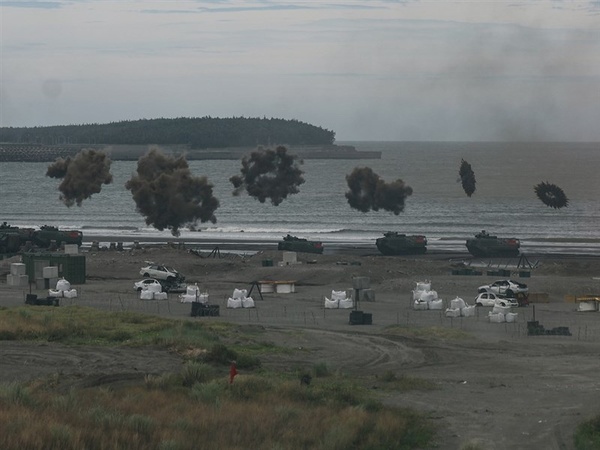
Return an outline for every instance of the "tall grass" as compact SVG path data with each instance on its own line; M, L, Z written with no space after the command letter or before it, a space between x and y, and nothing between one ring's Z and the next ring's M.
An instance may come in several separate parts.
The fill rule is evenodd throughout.
M195 383L189 390L174 386L169 389L152 389L142 386L110 390L88 389L69 392L66 409L64 396L40 390L29 393L33 401L26 405L18 402L5 402L5 396L0 397L0 422L4 426L0 436L0 448L123 449L170 448L195 449L295 448L328 449L410 449L426 447L432 436L432 428L428 421L414 413L381 407L375 410L365 407L368 392L345 379L330 377L325 381L317 380L308 387L291 380L241 374L231 386L222 378L203 383Z
M323 363L316 363L312 370L315 377L309 385L299 383L297 373L270 373L260 368L260 353L281 350L272 344L260 341L262 332L256 328L242 329L229 324L176 321L131 313L109 313L81 307L49 308L0 309L0 338L59 341L63 343L112 346L119 345L164 345L188 356L181 372L146 377L139 385L71 389L67 392L54 390L61 384L49 377L26 384L13 383L0 385L0 448L89 449L237 449L258 448L281 449L408 449L425 448L434 435L431 423L413 412L388 408L378 403L369 390L350 379L334 373ZM240 373L230 385L223 366L232 360L236 359ZM192 348L203 351L185 353Z

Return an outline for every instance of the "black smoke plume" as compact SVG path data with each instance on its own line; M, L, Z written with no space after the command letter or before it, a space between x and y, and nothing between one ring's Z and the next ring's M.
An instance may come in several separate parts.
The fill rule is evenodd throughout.
M535 186L534 190L538 198L545 204L550 207L557 209L568 206L568 199L566 195L562 189L557 185L546 182L542 182Z
M475 186L476 182L474 173L470 164L463 159L462 160L459 173L463 189L467 195L467 196L471 197L475 190Z
M131 179L126 182L125 187L131 191L139 213L145 217L146 224L150 225L159 230L169 229L173 236L179 236L181 227L188 224L193 225L198 221L216 223L214 212L219 206L219 202L213 195L213 185L208 182L206 177L196 177L192 176L185 157L173 158L153 149L138 160L137 175L132 175Z
M388 184L369 168L355 168L351 174L346 176L347 183L350 189L345 195L351 207L362 212L367 212L370 210L377 211L381 209L392 212L397 215L404 210L405 199L412 194L413 190L400 179Z
M274 150L261 148L251 153L250 158L244 157L242 161L241 175L232 176L230 180L234 188L233 195L238 195L245 189L248 194L263 203L269 198L274 207L278 205L289 195L299 193L299 185L304 183L303 173L299 166L302 162L297 163L295 155L288 154L285 146L279 146Z
M52 178L63 179L58 188L61 193L59 197L64 204L69 207L73 206L75 203L80 207L84 199L89 199L92 195L100 192L103 184L109 184L114 180L110 171L111 161L105 153L94 150L82 150L73 157L59 158L48 167L46 175Z

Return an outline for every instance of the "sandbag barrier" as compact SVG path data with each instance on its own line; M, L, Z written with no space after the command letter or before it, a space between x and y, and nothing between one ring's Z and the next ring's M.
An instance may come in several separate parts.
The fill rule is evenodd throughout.
M355 310L350 313L349 320L349 325L372 325L372 313L365 313L362 311Z
M199 317L208 316L220 316L220 306L217 304L208 304L197 302L191 302L191 311L190 315L193 317L201 316Z
M527 321L527 326L528 336L537 335L557 335L570 336L572 335L568 327L561 326L546 330L543 325L540 324L539 321Z

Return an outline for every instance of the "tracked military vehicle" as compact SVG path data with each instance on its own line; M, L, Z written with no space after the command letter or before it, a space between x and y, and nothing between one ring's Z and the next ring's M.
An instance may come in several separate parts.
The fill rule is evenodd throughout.
M79 246L82 244L83 236L82 232L75 230L60 230L56 227L52 226L44 225L39 230L34 232L33 241L35 245L46 248L50 246L53 240L55 241L57 246L61 246L63 244L76 244Z
M513 257L519 255L520 241L515 238L499 238L496 236L489 234L484 230L474 236L476 237L466 240L466 246L470 254L477 257Z
M401 234L397 232L386 232L383 237L376 239L376 245L378 249L383 255L390 256L406 254L422 254L426 252L427 240L424 235L411 235Z
M5 254L15 253L19 252L22 246L28 241L32 241L35 230L31 228L22 228L10 225L4 222L0 226L0 253Z
M296 237L289 234L283 238L283 240L278 243L278 250L291 251L296 252L315 253L322 254L324 249L322 242L316 241L310 241L306 239Z
M38 230L31 228L23 228L9 225L4 221L0 226L0 253L5 254L18 253L27 243L40 248L49 248L54 241L58 247L64 244L76 244L80 246L82 244L83 236L81 232L76 230L60 230L56 227L50 226L43 226Z

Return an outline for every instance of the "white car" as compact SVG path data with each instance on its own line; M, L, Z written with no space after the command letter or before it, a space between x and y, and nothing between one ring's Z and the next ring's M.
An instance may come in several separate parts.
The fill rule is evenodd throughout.
M474 302L476 306L488 306L492 307L496 305L503 306L509 306L518 307L519 305L518 300L511 298L505 298L497 295L492 292L482 292L476 297Z
M142 280L134 283L134 287L133 285L134 290L140 291L149 289L149 287L154 286L156 287L161 286L162 289L162 287L159 281L155 279L150 278L146 278Z
M152 263L148 263L149 265L145 267L141 268L140 273L143 277L149 278L153 278L159 280L165 280L171 282L178 280L183 280L183 278L175 269L162 265Z
M520 294L528 294L528 288L526 284L521 283L517 281L506 279L508 280L498 280L488 285L479 286L478 291L480 293L485 292L489 292L497 294L500 296L510 297L514 297Z

